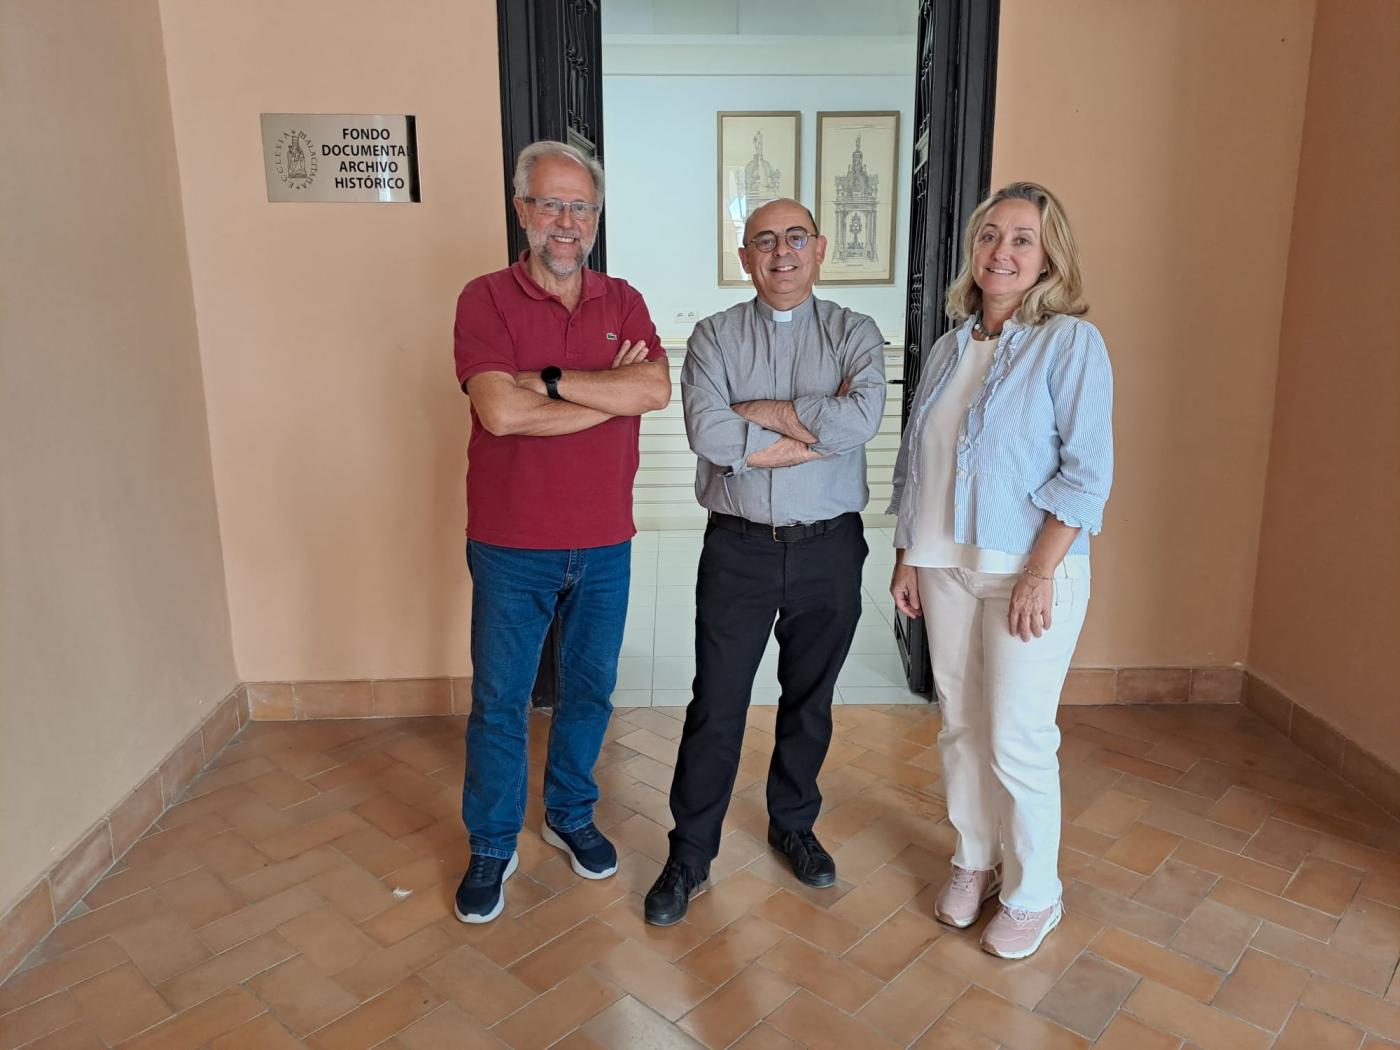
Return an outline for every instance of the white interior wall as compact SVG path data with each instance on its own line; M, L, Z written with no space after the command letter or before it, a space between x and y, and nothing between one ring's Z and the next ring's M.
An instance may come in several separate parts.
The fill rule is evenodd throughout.
M912 15L909 36L836 40L805 36L789 38L604 37L604 135L608 176L607 217L608 271L629 281L644 294L663 340L685 340L694 324L678 316L691 313L700 319L752 296L744 287L719 287L717 276L716 113L737 110L792 110L802 112L799 198L810 207L815 207L816 113L825 110L899 110L901 114L895 281L891 284L818 286L816 294L872 315L892 343L903 339L914 89L914 52Z

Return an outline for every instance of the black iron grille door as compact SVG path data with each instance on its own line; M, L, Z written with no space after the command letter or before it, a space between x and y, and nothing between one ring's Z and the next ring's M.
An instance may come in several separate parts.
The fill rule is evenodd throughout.
M972 211L988 192L992 141L999 0L922 0L919 12L914 144L909 249L905 352L901 425L906 427L926 351L951 326L944 312L944 295L960 264L961 233ZM923 693L933 691L924 624L897 614L895 630L910 690Z
M603 161L603 126L600 0L497 0L500 64L505 194L510 262L528 247L511 205L514 158L525 145L544 139L564 141ZM600 217L597 239L588 263L595 271L605 272L605 214Z
M567 142L603 161L603 127L600 0L497 0L506 220L510 263L529 246L513 211L513 167L518 152L532 142L548 139ZM552 707L558 694L559 628L557 619L549 631L542 652L531 702L538 707ZM597 272L606 272L605 213L599 217L597 237L588 265Z

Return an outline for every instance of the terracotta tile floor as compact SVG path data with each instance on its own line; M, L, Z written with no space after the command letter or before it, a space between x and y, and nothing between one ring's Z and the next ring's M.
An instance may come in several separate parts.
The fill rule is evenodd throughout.
M468 857L458 813L462 719L254 723L0 990L0 1047L267 1048L630 1047L710 1046L1057 1050L1093 1046L1115 1050L1348 1050L1400 1046L1400 826L1241 707L1064 708L1066 919L1038 955L1023 963L998 962L977 950L978 930L950 932L931 920L931 899L945 873L952 837L940 798L936 711L913 706L836 707L838 731L824 774L825 812L818 829L840 866L836 888L803 889L764 845L763 786L774 708L755 708L713 888L693 903L687 921L663 931L643 925L640 904L665 852L666 798L682 708L618 710L602 761L600 819L623 853L615 879L585 883L539 837L539 756L547 721L532 719L536 766L519 873L508 883L506 915L491 925L464 927L450 915L451 894Z

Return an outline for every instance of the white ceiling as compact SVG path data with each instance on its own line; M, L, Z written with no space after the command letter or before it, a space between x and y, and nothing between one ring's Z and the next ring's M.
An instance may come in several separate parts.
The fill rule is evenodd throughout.
M601 0L603 35L730 36L873 36L914 37L917 26L918 0L700 0Z

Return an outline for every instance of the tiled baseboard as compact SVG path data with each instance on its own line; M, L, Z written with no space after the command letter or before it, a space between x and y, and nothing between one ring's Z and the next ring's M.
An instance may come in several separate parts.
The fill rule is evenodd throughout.
M277 682L253 682L246 685L251 719L257 721L274 721L340 718L435 716L470 713L470 679L439 677L407 679Z
M1061 696L1061 704L1080 705L1165 703L1238 703L1243 698L1244 670L1232 667L1154 667L1088 668L1074 667L1069 671Z
M68 912L180 796L249 719L246 688L240 685L221 701L209 716L169 753L148 776L89 830L0 917L0 982L6 978Z
M1248 672L1242 701L1245 706L1286 736L1297 746L1394 815L1400 816L1400 772L1291 699L1283 691L1254 673Z
M471 711L470 678L438 678L247 683L250 714L253 721L274 721L343 718L463 715ZM1155 703L1237 703L1242 699L1244 670L1230 667L1139 667L1135 668L1075 668L1070 671L1061 697L1062 703L1079 705Z

